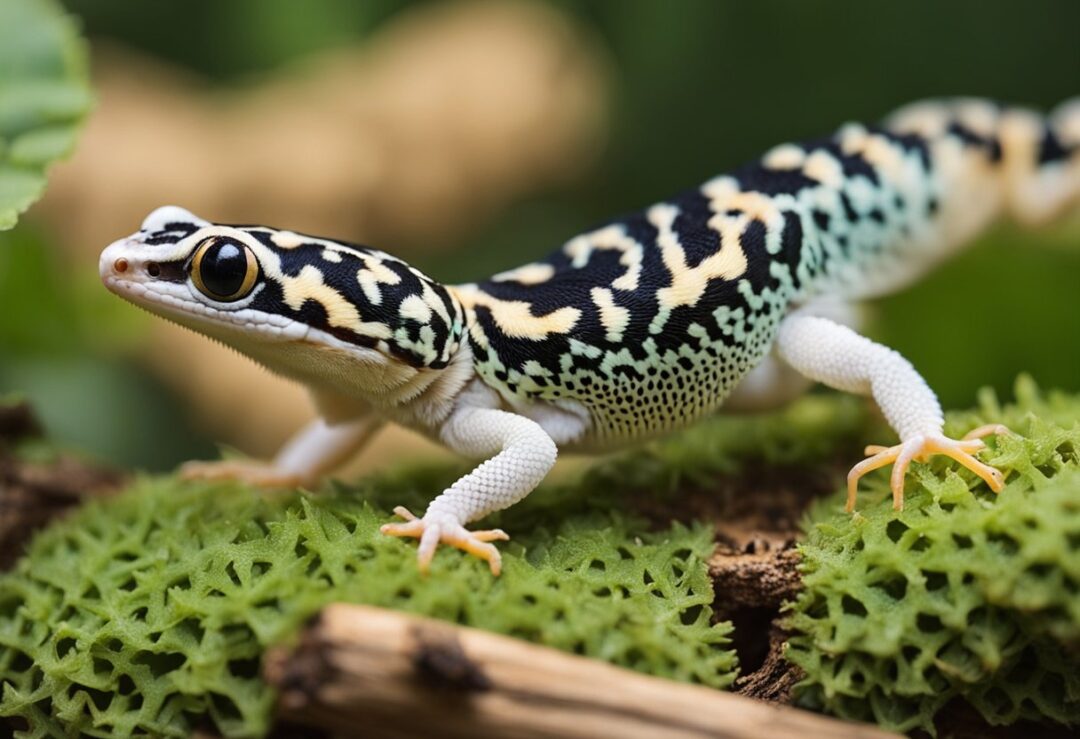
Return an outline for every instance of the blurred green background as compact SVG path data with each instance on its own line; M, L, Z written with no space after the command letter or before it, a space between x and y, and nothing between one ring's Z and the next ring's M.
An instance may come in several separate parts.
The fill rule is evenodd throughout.
M731 1L564 0L550 3L585 32L610 69L607 145L594 166L570 185L539 190L499 212L439 251L412 254L415 244L378 243L381 248L408 254L419 268L447 281L464 281L510 267L555 248L570 236L609 216L646 205L756 156L778 142L824 134L846 120L875 120L905 102L936 95L979 95L1046 109L1080 92L1080 4L1072 0L913 2L900 3ZM173 395L126 351L157 326L107 294L96 281L96 261L68 265L48 219L32 215L14 231L0 235L0 391L25 394L38 405L51 431L62 442L119 464L159 470L214 450L210 438L193 428L184 400ZM1029 370L1041 384L1080 391L1080 220L1031 233L1004 225L915 288L874 305L869 333L910 357L949 407L969 405L978 386L989 384L1007 396L1016 373ZM131 46L208 80L221 94L271 78L282 68L322 49L365 45L402 12L424 4L391 0L252 0L133 3L127 0L66 0L94 45L104 41Z

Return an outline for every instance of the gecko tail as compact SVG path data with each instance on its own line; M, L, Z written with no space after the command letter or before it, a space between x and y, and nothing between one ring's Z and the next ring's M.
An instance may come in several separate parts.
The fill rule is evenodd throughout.
M896 131L917 133L937 143L953 141L964 154L955 157L943 156L942 164L947 170L952 163L953 171L944 174L954 178L959 190L977 193L981 201L991 194L984 187L988 180L995 181L995 211L1026 225L1041 225L1070 212L1080 205L1080 96L1060 104L1049 116L1021 107L1005 106L988 100L963 98L920 102L902 108L889 119L889 127Z
M1066 214L1080 205L1080 96L1064 102L1045 118L1025 110L1006 110L1002 117L1001 134L1006 181L1006 207L1011 217L1024 224L1039 225Z

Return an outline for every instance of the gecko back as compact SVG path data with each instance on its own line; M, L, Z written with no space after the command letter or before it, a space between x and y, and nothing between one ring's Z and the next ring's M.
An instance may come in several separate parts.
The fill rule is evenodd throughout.
M1064 104L1050 117L985 101L965 99L916 103L900 110L879 126L845 125L829 138L775 147L762 158L671 199L617 219L574 238L544 260L453 290L469 312L470 340L478 373L512 405L538 399L581 404L591 413L595 437L635 438L665 432L713 411L769 350L780 321L793 307L824 296L852 301L887 293L906 285L1003 215L1038 224L1063 210L1080 198L1080 99Z

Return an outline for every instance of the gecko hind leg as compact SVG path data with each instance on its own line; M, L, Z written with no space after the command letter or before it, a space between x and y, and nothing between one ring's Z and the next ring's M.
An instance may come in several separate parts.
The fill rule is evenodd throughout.
M902 441L892 447L872 446L866 448L868 458L853 467L848 476L847 512L854 510L858 482L866 473L893 464L890 485L895 510L902 509L904 478L912 461L924 461L935 454L948 456L979 476L997 493L1004 487L1004 477L1001 472L977 460L974 456L986 447L979 437L1009 432L1003 425L993 424L979 427L958 441L944 435L944 415L935 394L910 363L895 351L867 339L846 326L814 313L816 306L808 306L785 317L778 330L776 348L781 358L807 377L841 390L871 396Z

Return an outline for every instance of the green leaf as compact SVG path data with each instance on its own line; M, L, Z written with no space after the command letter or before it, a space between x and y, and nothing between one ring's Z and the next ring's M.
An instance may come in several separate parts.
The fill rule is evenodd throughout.
M52 0L4 0L0 5L0 230L12 229L20 214L41 196L45 188L47 166L69 154L92 100L88 82L86 49L74 21Z

